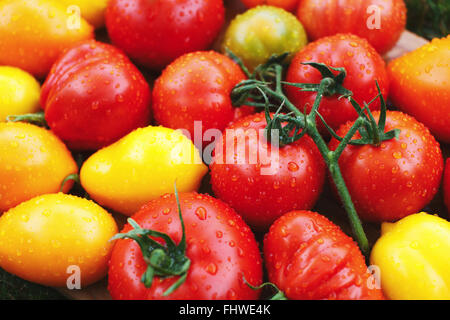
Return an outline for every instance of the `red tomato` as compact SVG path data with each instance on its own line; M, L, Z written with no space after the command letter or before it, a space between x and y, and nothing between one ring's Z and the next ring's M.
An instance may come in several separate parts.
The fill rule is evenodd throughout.
M381 57L366 40L350 34L340 34L323 38L311 43L296 54L287 72L286 81L300 83L319 83L322 77L319 71L310 66L302 65L303 62L315 62L324 63L332 67L344 67L347 73L343 86L353 92L353 97L361 106L365 102L369 103L378 94L375 79L379 83L381 91L384 96L388 95L389 84L384 62ZM357 114L350 102L346 99L338 99L339 95L325 96L319 108L320 113L331 128L336 129L341 125L357 118ZM302 91L292 86L285 86L286 92L290 101L302 112L306 105L308 113L314 103L317 93L313 92ZM379 110L380 104L378 99L370 105L370 110ZM321 132L326 132L321 121L317 120Z
M109 35L113 43L124 50L134 60L152 69L161 69L178 57L185 53L207 49L217 36L224 22L224 6L222 0L155 0L151 1L145 0L111 0L108 4L106 15L106 24Z
M232 206L246 220L248 224L258 229L266 230L274 220L289 210L300 209L309 209L313 207L322 190L325 173L325 164L316 146L310 137L305 136L293 143L282 147L276 148L264 138L264 128L268 125L263 112L243 118L235 122L227 128L216 146L213 162L210 166L212 190L219 198Z
M297 6L299 2L299 0L242 0L242 1L247 8L250 8L255 7L261 5L268 5L277 7L282 8L288 11L293 11Z
M298 5L297 16L304 26L311 40L316 40L323 37L333 35L339 33L351 33L366 39L381 54L385 53L394 47L405 27L406 23L406 7L403 0L302 0Z
M284 292L288 299L304 300L308 299L369 300L379 300L384 299L381 289L377 289L375 279L369 273L363 257L357 245L352 239L342 232L340 228L318 213L307 211L292 211L279 218L271 227L264 240L264 251L265 263L270 281L277 285L279 289Z
M54 65L42 88L41 97L41 104L45 111L45 118L52 131L68 144L70 148L80 150L98 149L110 144L135 129L147 125L150 120L150 103L151 99L149 86L140 72L121 51L110 45L94 41L88 41L67 51Z
M413 116L418 120L426 125L439 141L450 143L450 39L450 35L445 38L439 39L435 39L431 42L390 62L388 66L387 71L391 81L390 94L390 98L395 106L401 110Z
M141 281L141 277L146 270L147 266L139 246L134 240L126 239L117 240L114 246L110 263L108 288L113 299L165 299L180 300L244 299L253 300L258 298L259 292L249 288L243 280L243 276L250 283L260 284L262 280L262 262L257 243L250 229L236 212L224 203L207 195L203 195L195 193L180 193L179 197L182 215L186 231L186 238L187 244L186 255L191 261L185 282L181 286L168 296L161 295L180 277L173 277L154 279L150 288L146 288ZM150 202L134 215L133 219L143 228L150 229L165 233L171 237L175 243L179 243L182 236L182 232L175 195L168 194ZM131 226L127 224L122 232L127 232L131 230Z
M177 129L187 129L194 139L194 121L202 121L202 130L217 129L221 131L233 120L253 112L253 108L248 107L234 108L231 102L230 94L235 85L246 78L239 66L229 58L219 53L212 51L191 53L181 56L169 65L155 83L153 91L153 106L154 116L158 123L166 127Z
M395 221L408 215L418 212L431 201L438 190L441 180L443 168L443 156L438 143L426 127L410 116L396 111L387 111L385 132L396 128L401 130L398 139L383 141L380 146L369 145L359 146L348 145L344 150L339 160L341 171L356 209L361 218L365 220L378 222L383 221ZM337 131L337 135L344 136L353 123L348 123ZM338 144L337 140L332 139L329 146L331 150L335 150ZM380 112L373 112L374 118L378 120ZM359 132L354 137L354 140L360 138Z
M448 158L446 162L445 168L444 179L444 183L443 187L444 193L444 200L446 205L449 212L450 214L450 158Z

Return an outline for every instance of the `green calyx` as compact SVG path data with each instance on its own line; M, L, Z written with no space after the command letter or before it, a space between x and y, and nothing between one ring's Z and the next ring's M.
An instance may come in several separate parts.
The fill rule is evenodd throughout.
M189 268L191 263L190 259L186 256L186 241L185 228L182 216L177 189L175 188L175 193L182 230L182 238L178 245L166 234L157 231L141 228L131 217L127 221L134 229L126 233L120 233L114 236L111 240L122 239L131 239L137 242L141 249L144 259L147 264L147 268L141 278L141 282L149 289L153 282L154 276L165 278L179 276L179 279L162 294L165 296L169 295L185 282ZM162 244L149 237L160 238L164 240L165 245Z
M11 122L25 122L48 128L48 125L45 119L45 114L43 111L39 111L39 112L27 114L19 115L10 115L6 117L6 121Z
M244 276L243 279L243 280L246 285L253 290L260 290L266 287L270 287L273 289L274 293L270 299L268 300L288 300L283 291L280 290L275 284L271 282L267 282L262 284L259 286L254 286L249 283L248 282L245 278Z

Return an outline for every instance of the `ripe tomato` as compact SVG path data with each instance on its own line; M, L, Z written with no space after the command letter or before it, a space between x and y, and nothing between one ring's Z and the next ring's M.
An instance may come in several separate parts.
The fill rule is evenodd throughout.
M297 7L299 0L242 0L242 1L247 8L250 8L261 5L268 5L272 6L279 7L288 11L293 11Z
M150 118L150 106L151 97L149 87L145 79L139 71L121 51L110 45L94 41L87 41L67 51L54 65L42 88L41 103L45 110L45 118L52 131L68 144L71 149L84 150L95 150L110 144L135 129L149 124Z
M288 298L302 300L308 299L367 300L380 300L384 298L381 290L376 288L375 280L368 270L363 257L357 245L352 239L342 232L340 228L318 213L307 211L292 211L279 218L271 227L264 240L264 251L265 263L270 281L277 285L279 289L283 291Z
M137 129L115 143L96 152L84 162L80 172L81 184L91 197L100 204L127 215L131 216L145 203L173 190L173 183L176 181L178 187L181 192L196 191L207 171L197 150L191 141L178 131L162 127L150 127Z
M78 171L77 166L66 146L51 132L45 129L30 124L16 122L18 123L0 123L0 213L9 209L17 205L22 202L42 194L58 192L65 177ZM64 191L67 192L71 186L69 181L64 187Z
M242 278L257 285L262 282L262 263L257 243L250 229L236 212L224 203L207 195L203 195L195 193L181 193L179 197L184 224L187 245L185 254L190 260L190 265L185 282L181 286L168 296L163 296L164 292L178 280L179 276L154 279L150 288L146 288L140 280L147 268L147 264L143 257L140 247L134 240L125 239L116 240L111 258L108 277L109 283L108 288L113 299L170 299L174 300L185 299L190 300L235 299L257 299L260 293L249 288ZM142 207L133 217L141 228L154 230L167 234L177 244L181 241L182 232L175 195L167 194ZM129 232L133 228L127 223L122 233Z
M108 4L106 15L106 24L109 35L113 43L123 50L133 59L139 63L153 69L161 69L178 57L186 53L206 49L210 46L218 34L224 22L224 8L222 0L200 0L196 1L186 0L110 0Z
M80 41L93 38L93 28L83 19L79 19L80 25L75 28L69 27L70 16L65 7L55 1L47 0L2 0L0 3L0 14L2 21L0 25L0 64L18 67L40 78L44 77L49 71L52 65L60 54L66 49Z
M40 85L33 76L22 70L14 67L4 66L0 66L0 122L5 121L8 115L19 115L29 113L33 113L39 110Z
M214 159L210 166L212 189L218 197L233 207L244 219L250 225L258 229L266 230L274 220L289 210L300 209L309 209L313 207L322 190L325 174L325 164L316 146L310 137L305 136L293 143L279 148L275 147L264 138L264 129L267 125L264 113L260 113L242 118L226 128L223 135L216 145Z
M450 214L450 159L449 157L446 161L444 177L444 182L443 186L444 194L444 200L446 205L449 212Z
M450 50L450 35L445 38L439 39L435 39L430 43L423 46L418 49L390 62L388 66L388 74L391 80L391 85L390 98L395 106L407 113L410 114L423 123L428 127L438 140L448 143L450 143L450 96L449 92L450 80L450 64L449 60Z
M103 278L107 272L107 265L113 245L109 240L117 231L116 223L112 216L102 208L91 201L66 194L59 193L39 196L23 203L3 214L0 218L0 267L24 279L44 285L63 287L73 271L68 267L75 266L79 268L81 286L84 287Z
M55 0L61 3L65 6L66 10L75 9L75 7L70 6L77 6L79 11L72 11L73 15L81 14L82 17L93 26L96 28L100 28L104 26L104 17L107 5L108 0L97 0L93 1L89 0Z
M405 27L406 23L406 7L403 0L341 0L337 2L333 0L301 0L297 10L297 17L303 24L310 39L314 40L339 33L350 33L366 39L380 54L385 53L394 47Z
M272 55L290 52L292 57L295 53L305 46L307 42L307 37L302 25L294 15L280 8L269 6L258 6L247 11L235 17L231 22L226 31L222 45L223 49L227 48L240 58L246 66L251 71L257 66L267 61Z
M246 78L239 66L226 56L212 51L202 52L189 53L178 58L167 67L156 81L153 90L153 109L155 118L160 125L175 129L188 129L193 140L194 136L194 121L201 121L202 130L214 129L223 130L232 120L252 112L253 108L245 107L233 108L230 96L231 91L238 83Z
M397 111L387 111L385 132L396 128L401 130L398 139L383 141L380 146L369 145L359 146L348 145L340 156L339 163L342 173L356 210L362 219L369 221L394 221L419 211L432 200L439 188L443 169L443 157L439 145L426 127L410 116ZM337 131L337 135L344 136L351 126L348 122ZM332 139L329 146L331 151L337 148L338 143L336 139ZM373 112L374 118L378 120L380 112ZM359 132L354 137L354 140L360 138Z
M388 95L389 83L384 62L380 55L372 48L366 40L350 34L340 34L323 38L311 43L295 55L287 72L286 81L298 83L319 83L322 77L319 71L310 66L301 64L305 62L315 62L324 63L335 68L344 67L347 73L343 86L353 92L353 98L362 106L364 101L368 103L378 94L375 80L378 81L381 91L384 96ZM319 111L329 126L335 129L346 122L357 118L357 113L347 99L339 99L339 94L331 96L325 96L320 105ZM289 99L299 110L303 111L305 106L309 112L314 103L317 93L313 92L301 91L295 87L286 85L285 90ZM370 110L379 110L380 106L378 99L370 105ZM317 120L321 132L326 133L325 128L320 120Z

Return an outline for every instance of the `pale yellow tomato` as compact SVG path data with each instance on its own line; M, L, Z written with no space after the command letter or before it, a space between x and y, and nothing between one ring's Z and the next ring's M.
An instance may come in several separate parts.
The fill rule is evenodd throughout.
M5 121L8 115L19 115L29 113L33 113L39 110L40 85L34 77L28 73L18 68L6 66L0 66L0 122Z
M102 279L106 275L108 261L113 244L109 241L117 232L117 225L112 216L100 206L89 200L66 194L59 193L39 196L23 203L3 214L0 218L0 267L11 273L29 281L49 286L64 287L68 281L72 284L76 284L76 277L78 272L81 288Z
M175 181L179 192L187 192L197 190L203 177L207 171L207 166L203 163L198 151L191 140L178 131L169 128L148 126L150 127L137 129L112 145L98 151L85 161L81 169L80 176L82 185L92 198L100 204L126 215L132 215L143 205L149 201L167 193L173 193Z

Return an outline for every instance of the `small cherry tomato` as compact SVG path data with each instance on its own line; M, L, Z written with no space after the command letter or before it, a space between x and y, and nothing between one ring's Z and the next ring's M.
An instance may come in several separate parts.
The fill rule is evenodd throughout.
M151 1L145 0L110 0L108 4L106 15L106 24L109 36L114 44L125 51L131 58L141 64L153 69L161 69L177 58L185 53L208 49L220 31L224 22L225 10L222 0L155 0Z
M0 25L0 64L18 67L30 73L39 78L45 77L52 65L63 51L80 41L93 38L93 28L82 18L75 21L73 27L70 23L71 18L65 7L55 1L47 0L1 0L0 5L0 14L2 23Z
M12 115L18 115L30 113L33 113L39 110L40 85L34 77L28 73L18 68L6 66L0 66L0 122L5 121L7 116Z
M77 172L78 168L69 151L66 147L52 132L40 127L30 124L16 122L18 123L0 123L0 213L9 209L17 205L22 202L42 194L58 192L64 179L69 175ZM73 184L69 182L64 185L64 191L67 192Z
M84 162L80 172L81 184L93 199L100 204L119 212L131 216L143 205L149 201L173 190L173 183L176 181L178 187L181 192L196 191L207 171L207 167L203 163L198 151L190 140L178 131L162 127L150 127L137 129L115 143L96 152Z
M45 111L45 118L52 131L68 144L71 149L82 150L95 150L113 143L136 128L148 125L150 121L150 112L151 94L149 86L142 74L120 50L110 45L91 40L80 44L72 48L63 54L54 65L42 88L41 103Z
M303 0L299 2L297 13L298 18L303 24L309 37L314 40L339 33L350 33L366 39L380 54L385 53L394 47L405 27L406 23L406 8L404 0Z
M385 63L381 57L366 40L350 34L340 34L322 38L309 44L295 55L287 72L286 81L296 83L318 83L323 79L319 71L310 66L301 64L305 62L313 62L324 63L335 68L345 68L347 74L343 84L345 88L353 92L353 98L361 105L368 103L377 96L376 79L378 82L383 96L387 96L389 89L389 83L385 67ZM340 99L339 93L324 97L318 110L329 126L336 130L340 125L357 118L357 113L348 99ZM299 110L303 111L305 107L309 113L318 93L314 92L302 91L295 87L286 85L286 93L289 99ZM369 105L370 110L380 110L379 98ZM326 136L327 132L321 120L317 120L318 126L321 132Z
M413 116L419 121L423 123L427 126L437 139L446 143L450 143L450 96L449 92L450 82L450 35L445 38L440 39L436 39L420 48L390 62L387 69L391 81L390 98L395 106L401 110Z
M252 70L257 66L265 62L274 54L291 53L290 58L307 44L307 37L302 25L294 15L280 8L269 6L258 6L247 11L235 17L231 22L225 33L225 37L222 44L223 50L227 48L240 58L247 67Z
M439 144L424 125L408 115L397 111L387 111L385 132L395 129L400 129L399 137L381 142L380 146L370 145L347 145L339 159L339 164L346 184L357 212L362 219L375 222L388 221L396 221L408 215L418 212L430 202L439 189L443 170L443 157ZM353 124L349 122L341 127L337 132L339 136L343 137ZM337 140L333 138L329 146L331 150L335 150L338 144ZM374 112L373 116L378 122L379 112ZM361 138L359 131L353 139Z
M113 299L160 300L164 299L179 300L256 300L260 291L251 289L244 281L244 277L250 284L261 285L262 277L262 263L258 245L251 230L234 210L224 203L207 195L192 193L179 193L179 201L185 229L183 234L176 198L173 194L167 194L146 204L132 217L141 229L157 231L168 235L175 244L185 246L184 250L172 250L169 255L159 252L160 261L154 260L156 272L164 270L169 276L156 276L148 287L142 282L144 273L148 273L149 268L142 252L145 251L145 256L156 256L156 252L147 246L141 247L136 241L129 239L120 239L115 242L110 262L108 277L108 288ZM174 268L179 267L170 263L173 262L181 264L186 269L186 261L189 267L180 275L173 275ZM162 295L181 278L184 273L185 279L180 286L168 295ZM121 232L125 234L134 228L128 223ZM164 241L158 237L158 244L165 245ZM144 234L141 239L148 237ZM158 264L164 261L169 263Z
M210 166L212 188L217 197L232 206L244 219L251 226L260 230L266 230L280 216L290 210L312 208L321 193L325 177L325 164L318 149L309 136L305 136L293 143L279 148L266 140L264 134L267 124L264 113L246 116L227 127L221 139L217 142L213 161Z
M82 288L103 278L107 272L107 265L113 244L109 240L117 231L117 226L112 216L102 208L93 202L86 199L60 193L39 196L22 203L16 207L3 214L0 218L0 267L26 280L49 286L65 287L72 273L78 272Z
M306 300L320 300L324 299L331 300L380 300L384 299L381 289L377 285L376 281L367 268L364 258L356 243L337 226L320 214L308 211L292 211L279 218L271 227L264 240L264 256L269 278L289 299Z

